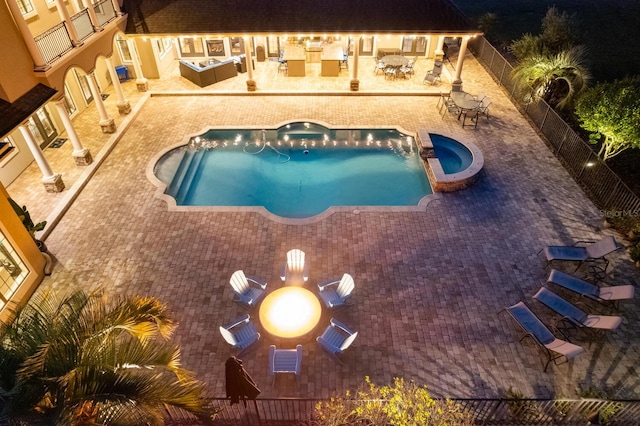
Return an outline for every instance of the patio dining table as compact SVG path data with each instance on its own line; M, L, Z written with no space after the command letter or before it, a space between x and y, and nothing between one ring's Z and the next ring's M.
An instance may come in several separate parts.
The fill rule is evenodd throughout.
M477 109L480 105L480 101L473 95L463 91L455 92L455 91L451 93L451 98L455 104L459 109L458 121L465 111L470 110Z
M382 56L381 60L385 65L393 67L400 67L408 65L409 61L409 59L404 56L400 55L387 55L383 57Z

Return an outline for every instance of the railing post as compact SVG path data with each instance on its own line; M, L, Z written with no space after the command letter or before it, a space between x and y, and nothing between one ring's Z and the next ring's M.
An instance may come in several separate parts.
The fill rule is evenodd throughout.
M569 132L569 128L570 127L566 126L565 133L559 146L556 151L557 154L559 154L562 147L567 138L567 136Z

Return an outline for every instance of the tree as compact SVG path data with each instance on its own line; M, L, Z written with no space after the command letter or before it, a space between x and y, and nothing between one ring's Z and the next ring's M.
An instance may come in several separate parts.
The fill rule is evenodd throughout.
M82 291L76 291L60 301L52 291L36 294L25 308L16 310L14 320L9 324L3 324L0 333L0 397L1 405L0 423L16 415L27 413L43 415L58 424L72 425L89 424L116 425L155 425L163 423L165 406L172 406L204 418L208 415L203 397L204 386L194 378L193 373L180 367L180 348L168 341L177 324L167 315L167 307L154 298L147 297L107 298L102 291L87 294Z
M591 75L583 64L584 50L578 47L570 50L561 52L555 55L538 55L529 57L521 61L513 70L512 77L516 86L521 93L525 93L525 100L539 98L543 99L553 107L562 110L571 110L578 95L585 90Z
M409 426L450 425L464 426L472 424L470 415L462 409L460 405L448 399L438 400L431 398L425 386L419 386L412 382L407 383L401 378L395 378L393 386L375 386L367 376L365 382L355 394L347 392L345 397L334 397L329 401L321 402L316 405L316 423L320 426L336 426L379 425Z
M539 35L525 34L519 39L511 43L511 49L513 53L519 61L523 61L530 57L541 56L553 56L572 48L578 43L574 36L575 30L574 18L565 12L560 13L555 7L551 7L547 11L542 21L542 31Z
M640 147L640 95L640 77L635 77L599 84L587 90L579 99L576 106L576 113L581 123L581 128L594 133L589 136L592 144L601 144L598 154L604 161L619 154L627 149Z

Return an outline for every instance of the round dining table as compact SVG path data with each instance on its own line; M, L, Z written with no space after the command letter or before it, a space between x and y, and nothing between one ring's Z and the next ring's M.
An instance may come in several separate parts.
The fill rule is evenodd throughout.
M409 59L404 56L400 55L387 55L383 57L382 56L381 60L384 64L389 66L396 67L400 67L408 65L409 61Z

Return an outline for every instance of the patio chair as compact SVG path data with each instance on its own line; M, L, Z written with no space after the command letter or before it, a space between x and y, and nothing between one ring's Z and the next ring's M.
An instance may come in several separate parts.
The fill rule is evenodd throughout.
M269 373L272 377L272 384L275 384L275 378L277 374L294 374L296 378L300 375L302 358L302 345L298 344L295 349L277 349L275 345L270 345L269 358Z
M267 283L256 278L246 277L242 270L238 270L233 273L230 280L231 285L235 294L234 301L242 304L247 307L255 307L265 294Z
M436 108L440 111L438 112L442 112L443 105L444 107L446 103L446 102L450 100L451 92L449 91L447 92L440 92L440 94Z
M480 102L478 109L479 114L485 115L485 116L488 120L489 114L488 109L491 103L492 103L490 99L483 95L482 94L483 98L479 98Z
M414 74L414 70L415 60L410 60L408 64L405 66L400 67L399 72L402 76L406 78L409 77L409 78Z
M376 59L376 66L374 71L376 75L381 71L384 73L384 71L386 67L385 63L379 59Z
M234 320L229 324L219 327L220 332L226 342L230 344L235 349L239 350L237 356L239 356L243 353L254 343L260 339L260 334L256 329L252 322L251 324L249 313Z
M308 278L309 269L308 265L305 261L305 253L301 250L297 249L293 249L287 252L287 260L281 270L280 278L286 283L292 284L306 282Z
M278 68L278 73L283 72L281 73L287 74L288 72L288 62L285 60L281 60L283 61L279 61Z
M428 82L433 85L434 84L438 81L440 81L440 77L442 72L443 62L441 61L435 61L434 66L432 70L428 71L424 78L423 83L424 85Z
M384 70L385 75L385 79L390 79L395 80L398 74L398 68L394 66L387 66Z
M328 281L318 284L319 292L320 297L328 308L342 307L348 305L346 303L355 287L353 278L350 274L345 273L340 280L334 280Z
M564 333L571 330L583 330L590 333L595 337L601 336L604 331L617 329L622 322L622 318L618 316L590 315L587 314L577 307L543 286L533 297L555 312L562 316L562 319L558 321L564 323L564 327L557 327Z
M634 285L606 286L601 287L574 276L567 273L552 269L547 280L547 284L551 283L598 302L612 302L617 309L617 301L631 299L634 297L635 289Z
M462 123L462 127L469 127L474 126L472 127L477 128L479 109L475 108L477 109L466 110L462 111L463 119ZM467 119L471 120L470 121L470 125L466 123Z
M525 303L521 301L516 304L504 309L520 326L526 332L520 341L527 337L531 338L537 344L546 352L548 358L543 371L545 372L552 360L556 366L566 362L585 351L582 347L560 339L556 338L553 334L528 307ZM557 362L564 357L565 361Z
M604 266L603 270L606 271L609 262L605 256L619 249L618 244L613 236L607 236L596 242L585 240L576 242L573 246L547 246L540 251L544 251L548 265L557 260L562 261L572 261L579 262L576 268L576 270L585 262L595 263L596 262L604 262ZM590 244L586 246L577 246L584 243Z
M319 345L325 350L328 355L338 363L342 364L342 360L338 357L353 343L359 333L353 331L343 323L333 318L331 318L329 326L324 330L323 334L316 339Z

